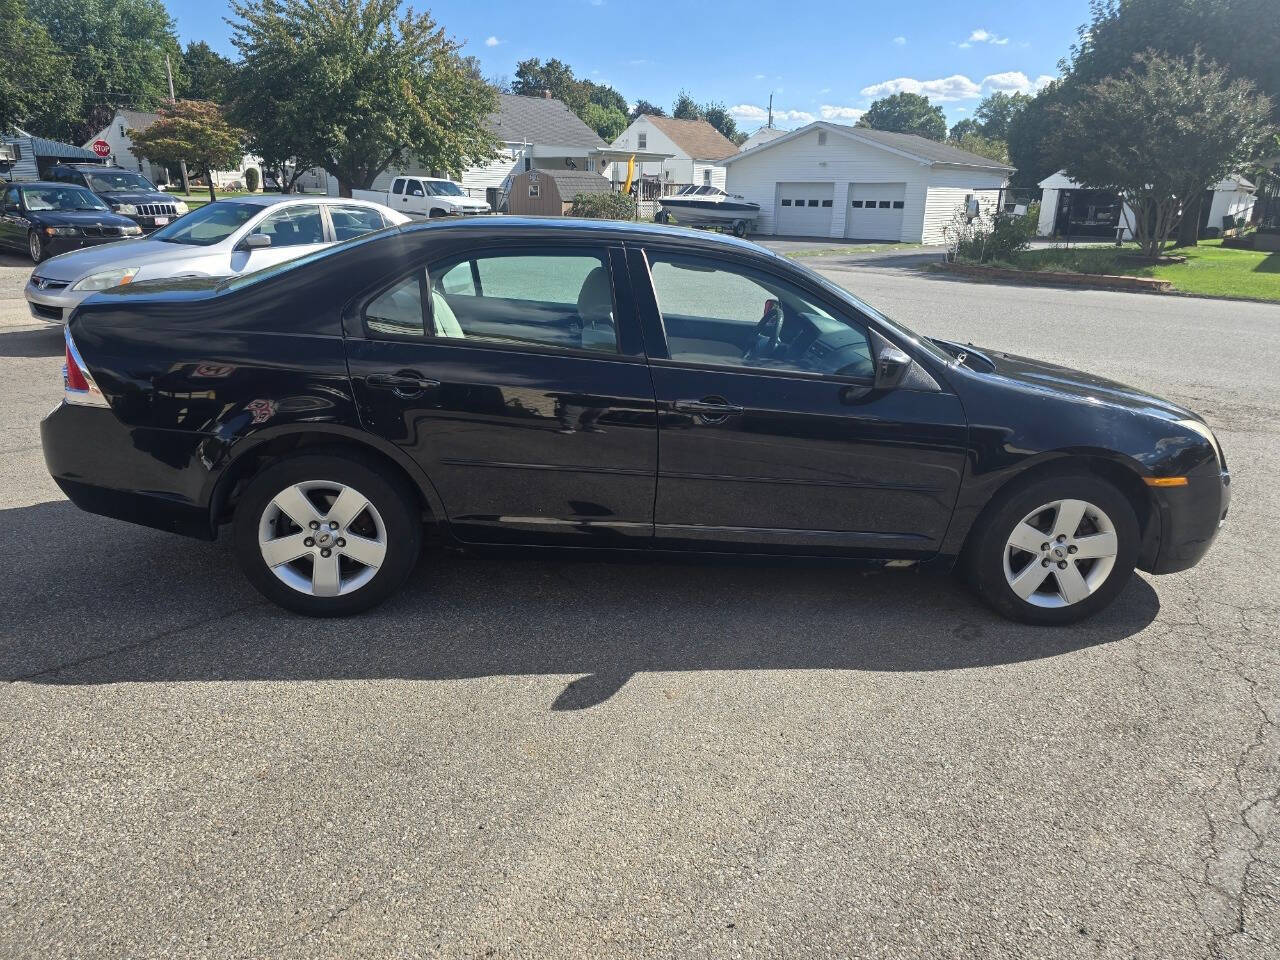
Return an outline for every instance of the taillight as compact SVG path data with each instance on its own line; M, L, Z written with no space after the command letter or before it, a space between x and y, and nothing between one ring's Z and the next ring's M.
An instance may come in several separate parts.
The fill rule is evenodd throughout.
M69 328L64 327L65 352L64 377L64 401L70 404L105 407L109 405L85 364L71 336Z

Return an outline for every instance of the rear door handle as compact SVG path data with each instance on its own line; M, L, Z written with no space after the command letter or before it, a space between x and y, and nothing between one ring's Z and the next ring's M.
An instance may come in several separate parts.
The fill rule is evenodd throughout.
M386 374L374 373L366 376L365 381L370 387L380 389L389 389L399 397L407 399L417 396L429 389L439 387L442 383L436 379L425 378L413 371L402 371L395 374Z
M743 413L743 407L731 404L720 398L706 398L701 400L685 399L674 401L673 406L675 411L701 417L705 419L723 419L729 415Z

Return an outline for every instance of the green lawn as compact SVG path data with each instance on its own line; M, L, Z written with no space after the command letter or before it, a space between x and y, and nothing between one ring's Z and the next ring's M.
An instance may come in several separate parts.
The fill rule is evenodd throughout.
M1171 252L1187 257L1186 263L1157 266L1142 266L1117 260L1121 255L1133 252L1134 248L1099 247L1037 250L1017 254L1011 263L1000 264L1026 270L1049 270L1089 274L1116 274L1159 278L1170 281L1175 290L1185 293L1280 302L1280 253L1223 248L1220 240L1207 240L1192 248L1181 248Z

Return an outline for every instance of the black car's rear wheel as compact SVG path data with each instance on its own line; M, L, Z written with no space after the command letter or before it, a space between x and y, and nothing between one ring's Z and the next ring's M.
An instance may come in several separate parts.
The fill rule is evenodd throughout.
M1133 507L1118 489L1096 476L1082 473L1042 477L1005 494L982 521L968 556L970 578L980 596L1002 614L1016 620L1041 625L1067 624L1084 618L1107 606L1127 584L1136 563L1141 533Z
M28 235L28 250L32 262L38 264L42 262L46 257L44 245L42 239L37 231L31 230Z
M234 520L235 549L243 570L256 589L273 602L296 612L313 616L340 616L358 613L381 603L401 586L413 568L421 548L422 526L412 492L358 460L332 455L302 455L274 464L252 479L237 505Z

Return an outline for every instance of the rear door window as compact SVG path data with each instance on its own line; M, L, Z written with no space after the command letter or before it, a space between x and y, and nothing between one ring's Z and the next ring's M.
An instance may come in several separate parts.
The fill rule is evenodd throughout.
M339 242L350 239L372 231L381 229L385 226L382 216L374 208L354 205L331 205L328 209L333 227L335 238Z
M287 207L270 213L251 233L271 237L271 247L282 247L325 243L323 220L319 206L314 204L305 204Z

